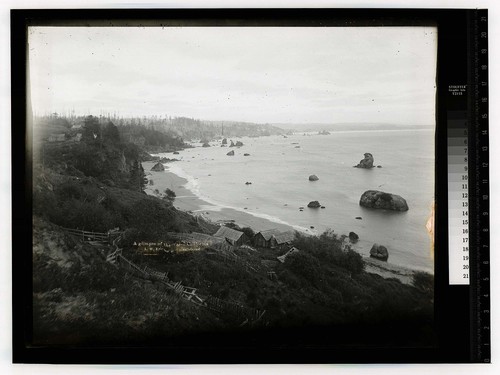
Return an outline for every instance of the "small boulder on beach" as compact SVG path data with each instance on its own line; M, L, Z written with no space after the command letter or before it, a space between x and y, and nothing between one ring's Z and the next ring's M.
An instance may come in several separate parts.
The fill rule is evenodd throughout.
M150 169L153 171L164 171L165 169L165 168L162 163L158 162Z
M250 156L250 154L249 153L245 153L244 156Z
M210 147L210 144L208 142L204 142L206 143L203 143L202 147Z
M354 218L357 220L362 220L362 217L358 217L360 216Z
M307 206L310 208L317 208L321 207L321 204L317 201L311 201Z
M309 176L309 181L317 181L320 179L315 175L314 174Z
M180 153L176 151L173 152L174 155L178 155Z
M383 261L387 261L389 256L389 255L388 251L386 247L375 243L372 247L370 251L370 257Z
M244 145L243 144L241 141L237 141L235 145L236 147L240 147Z
M244 183L247 185L251 185L252 183L253 182L248 182L248 181Z
M357 242L359 240L359 236L354 232L350 232L349 235L349 240L353 243Z
M226 145L227 143L227 138L224 138L222 141L222 145Z
M234 151L231 151L226 154L228 156L234 156L235 155Z

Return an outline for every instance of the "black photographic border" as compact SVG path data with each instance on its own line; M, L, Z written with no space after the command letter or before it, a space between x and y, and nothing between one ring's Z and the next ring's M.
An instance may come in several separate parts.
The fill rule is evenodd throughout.
M471 246L471 286L450 286L448 282L447 151L446 143L447 89L449 84L469 82L472 57L470 53L471 19L475 11L463 9L197 9L98 9L73 10L48 9L44 10L11 10L12 117L13 263L13 363L57 363L146 364L277 363L448 363L479 362L478 354L473 344L475 339L473 331L475 313L472 301L475 282L475 261ZM32 321L32 151L28 146L32 130L25 126L27 117L26 107L27 26L51 26L263 26L438 26L438 41L436 109L435 196L436 203L435 230L435 326L438 342L435 348L346 348L331 350L323 348L308 347L266 350L256 347L227 347L222 350L218 347L178 348L166 350L160 347L108 347L82 348L60 347L31 347ZM471 222L471 233L476 228L479 224ZM473 156L474 142L470 142Z

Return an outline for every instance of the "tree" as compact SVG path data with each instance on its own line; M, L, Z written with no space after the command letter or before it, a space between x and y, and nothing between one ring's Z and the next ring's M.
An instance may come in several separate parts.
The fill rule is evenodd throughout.
M164 198L165 198L172 202L174 201L176 196L175 192L168 188L166 189L165 190L165 194Z
M130 173L130 177L129 181L131 186L133 190L143 191L147 180L145 177L144 169L137 159L135 159Z
M92 141L97 140L98 137L100 137L100 125L98 119L95 117L90 115L85 118L84 123L83 132L83 136L84 140L88 141Z
M120 141L120 135L117 127L110 121L105 125L104 129L103 136L105 139L107 141L115 143L119 143Z

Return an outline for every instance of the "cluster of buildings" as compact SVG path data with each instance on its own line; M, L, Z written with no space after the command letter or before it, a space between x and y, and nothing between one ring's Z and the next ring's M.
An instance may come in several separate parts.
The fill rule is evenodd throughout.
M293 232L281 232L275 229L260 231L254 235L253 242L256 247L268 248L280 250L284 250L289 248L295 236ZM250 242L250 238L243 232L228 227L222 226L213 236L223 239L234 246L240 246Z

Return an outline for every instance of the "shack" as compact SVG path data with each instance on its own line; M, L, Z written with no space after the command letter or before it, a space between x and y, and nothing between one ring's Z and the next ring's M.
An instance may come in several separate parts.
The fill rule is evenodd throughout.
M239 231L223 226L219 228L219 230L212 236L225 239L227 242L234 246L240 246L248 242L248 237L243 232Z
M282 250L288 248L291 244L295 238L295 234L292 232L284 232L273 236L275 239L275 247L280 250Z
M281 233L276 229L271 229L269 230L261 231L255 234L254 237L254 245L258 247L269 248L275 247L275 240L274 236Z

